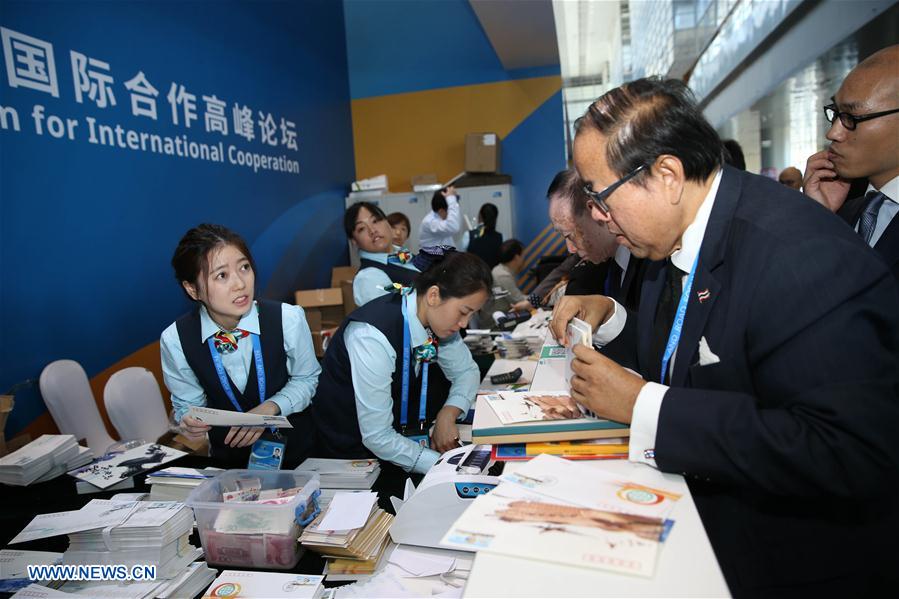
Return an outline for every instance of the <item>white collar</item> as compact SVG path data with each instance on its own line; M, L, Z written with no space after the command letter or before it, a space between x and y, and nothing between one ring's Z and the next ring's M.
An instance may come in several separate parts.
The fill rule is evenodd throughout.
M403 301L405 302L407 315L409 324L411 347L416 347L425 343L428 339L428 334L425 328L419 320L417 312L417 292L413 290L408 295L404 296Z
M899 176L897 176L887 182L878 190L886 195L888 199L899 204ZM868 192L876 189L870 182L866 191Z
M359 253L360 259L366 259L383 264L387 264L389 254L382 252L371 252L359 249Z
M258 313L258 308L254 299L253 306L241 318L238 324L235 328L242 329L254 334L260 334L260 329ZM213 335L222 329L210 316L205 305L201 303L200 308L201 332L201 339L204 343Z
M616 250L614 255L614 259L616 263L622 271L626 271L628 267L631 255L628 249L624 245L619 245Z
M693 221L683 233L681 248L675 251L671 256L672 263L685 273L689 273L700 251L707 226L721 181L723 169L719 169L716 174L708 193L701 204Z

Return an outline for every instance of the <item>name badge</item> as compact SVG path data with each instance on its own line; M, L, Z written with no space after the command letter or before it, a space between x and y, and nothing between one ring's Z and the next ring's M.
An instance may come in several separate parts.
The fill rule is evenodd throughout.
M248 463L248 469L273 470L280 470L285 450L285 444L273 441L260 439L253 444Z

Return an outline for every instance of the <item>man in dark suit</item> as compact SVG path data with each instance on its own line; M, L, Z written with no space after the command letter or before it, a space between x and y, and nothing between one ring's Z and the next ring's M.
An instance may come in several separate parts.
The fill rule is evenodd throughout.
M899 218L894 218L899 212L899 67L899 44L877 51L851 71L824 112L831 125L826 137L832 145L808 158L804 186L805 193L846 220L886 262L895 277L899 280ZM848 197L850 180L868 178L867 192L857 197Z
M897 287L885 266L849 228L800 194L771 180L723 166L720 139L699 111L687 87L678 80L642 79L623 85L598 98L579 123L573 151L577 170L590 189L590 210L634 255L652 260L646 271L638 313L632 313L603 296L565 297L556 308L551 330L564 343L566 323L577 314L595 327L594 341L606 354L577 346L571 396L601 416L632 425L629 458L686 478L729 587L735 596L863 595L873 593L896 570L899 517L895 495L899 481L899 313L895 310Z
M593 220L586 208L587 196L583 189L583 183L574 168L558 172L547 190L550 219L556 231L565 241L569 253L578 255L582 260L570 273L565 295L585 295L602 293L618 300L629 308L635 309L639 300L639 293L643 270L643 261L632 257L626 248L619 246L604 223Z

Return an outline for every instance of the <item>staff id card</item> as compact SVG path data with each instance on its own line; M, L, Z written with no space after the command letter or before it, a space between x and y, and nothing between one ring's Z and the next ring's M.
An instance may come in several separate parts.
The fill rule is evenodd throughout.
M278 442L260 439L253 444L248 463L248 469L273 470L280 470L285 450L285 444Z

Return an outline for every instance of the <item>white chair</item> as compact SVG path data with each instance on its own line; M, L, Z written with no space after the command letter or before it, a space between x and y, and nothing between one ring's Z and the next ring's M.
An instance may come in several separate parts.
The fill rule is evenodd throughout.
M104 403L111 421L118 432L122 440L135 439L142 439L147 442L154 442L169 430L169 423L159 385L153 373L141 367L129 367L112 374L104 389Z
M39 379L39 387L45 403L57 426L63 434L73 434L77 440L85 439L95 456L102 456L114 441L108 433L101 417L85 371L78 362L71 360L57 360L44 367Z

